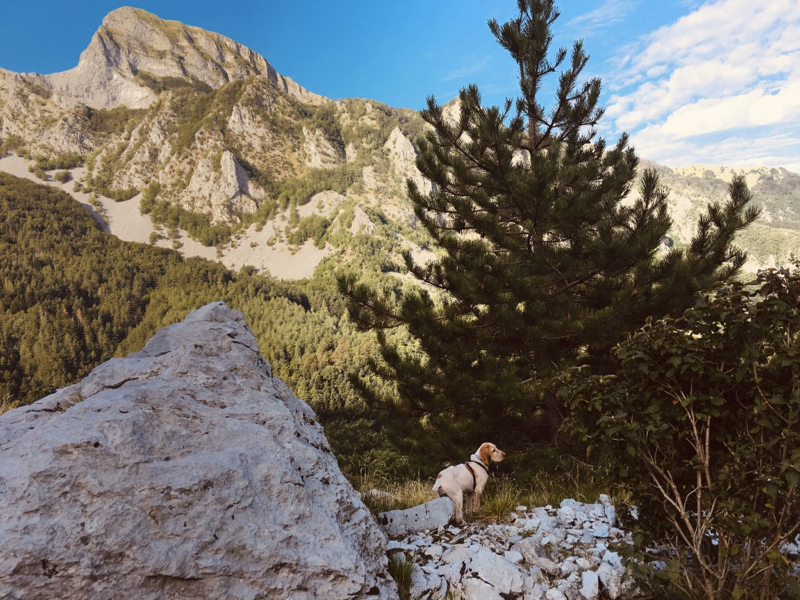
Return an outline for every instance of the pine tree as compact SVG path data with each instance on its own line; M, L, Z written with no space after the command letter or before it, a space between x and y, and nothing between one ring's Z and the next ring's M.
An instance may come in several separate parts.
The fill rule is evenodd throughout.
M461 90L459 116L453 120L431 96L422 117L433 127L421 142L417 166L434 188L426 195L410 180L407 189L417 217L443 251L441 258L422 267L405 254L407 270L423 285L396 300L349 277L340 277L340 288L349 299L351 316L362 328L378 330L384 360L372 364L379 375L396 382L399 408L464 441L514 432L535 440L543 434L533 424L542 422L551 434L560 419L553 395L544 384L555 370L578 361L603 362L609 348L651 316L660 316L687 308L698 290L736 273L746 256L731 245L734 233L756 219L757 211L746 207L751 197L742 178L733 182L726 205L708 207L690 247L660 255L657 248L672 224L667 212L667 193L654 171L644 171L637 194L632 193L639 161L624 134L612 148L595 132L603 111L598 102L602 83L596 78L579 83L588 58L580 41L569 52L561 47L551 59L552 26L559 14L551 0L518 0L519 16L502 25L491 19L488 27L517 64L520 96L501 107L484 107L476 85ZM404 325L419 344L414 351L399 349L383 331ZM539 98L544 79L560 71L554 105L547 111Z

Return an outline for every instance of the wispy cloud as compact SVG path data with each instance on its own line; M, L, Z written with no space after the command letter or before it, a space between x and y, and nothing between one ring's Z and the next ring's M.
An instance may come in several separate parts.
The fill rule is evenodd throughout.
M797 164L800 145L800 96L800 0L772 0L768 3L756 3L751 0L718 0L706 2L679 20L647 35L620 55L618 69L608 80L613 91L606 114L614 122L616 131L629 130L640 154L668 163L685 164L681 156L713 155L728 164L749 162L755 153L775 165L781 162ZM707 146L710 137L730 154L722 154ZM740 143L742 139L756 140L753 144ZM775 144L775 152L769 152L769 144Z
M473 63L452 71L445 75L442 79L442 81L451 81L471 77L483 71L489 64L492 57L488 55L475 60Z
M605 0L602 5L590 12L573 18L565 24L570 31L575 31L579 37L586 38L590 37L603 29L608 28L620 22L635 8L636 0Z

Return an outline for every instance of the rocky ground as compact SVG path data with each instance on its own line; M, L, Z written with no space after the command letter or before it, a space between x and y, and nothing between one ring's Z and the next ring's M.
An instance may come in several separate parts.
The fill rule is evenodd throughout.
M627 587L623 582L624 569L619 555L609 548L613 542L624 540L627 534L617 526L616 509L604 494L596 504L585 504L566 498L557 509L551 506L532 508L519 506L506 523L488 525L475 523L460 527L446 526L410 534L389 542L389 552L397 558L414 561L411 582L411 598L425 600L453 597L461 599L592 600L599 598L619 598Z

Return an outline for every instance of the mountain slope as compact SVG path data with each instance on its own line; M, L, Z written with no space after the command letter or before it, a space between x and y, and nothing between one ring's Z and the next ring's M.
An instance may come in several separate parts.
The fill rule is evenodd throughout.
M124 7L108 14L73 70L50 75L0 73L0 155L11 150L37 160L42 169L65 168L85 161L87 169L80 185L83 191L120 201L135 202L152 218L156 230L153 238L179 239L184 231L204 244L217 246L222 254L253 245L237 265L256 264L265 273L270 267L257 248L279 248L291 254L312 243L319 252L316 260L369 262L383 270L391 269L402 248L421 253L427 244L405 196L405 181L410 176L426 187L415 166L415 140L426 127L418 113L362 99L328 100L279 75L262 56L226 37L173 21L166 21L139 9ZM781 169L756 169L745 172L763 212L758 225L740 238L752 256L748 268L784 263L800 237L800 176ZM670 206L675 225L670 235L678 246L690 240L696 218L707 202L723 200L733 169L696 166L673 170L643 160L643 165L657 168L672 191Z

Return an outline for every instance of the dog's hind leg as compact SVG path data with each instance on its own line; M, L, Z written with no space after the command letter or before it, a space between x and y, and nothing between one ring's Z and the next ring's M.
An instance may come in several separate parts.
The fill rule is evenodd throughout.
M446 495L450 498L454 505L455 511L455 516L454 518L456 523L462 525L464 522L462 511L463 495L461 488L457 488L453 490L446 490ZM442 491L440 488L439 492L441 496Z

